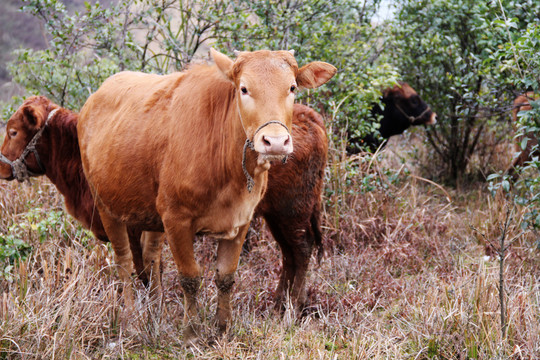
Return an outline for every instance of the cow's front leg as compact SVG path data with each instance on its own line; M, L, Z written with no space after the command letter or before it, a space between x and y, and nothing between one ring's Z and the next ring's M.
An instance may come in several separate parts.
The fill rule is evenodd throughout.
M180 220L176 217L164 215L162 218L168 243L176 265L179 272L180 281L184 294L184 342L187 344L194 343L198 337L197 332L198 315L197 306L197 293L200 287L201 279L201 273L200 268L195 259L193 245L194 233L191 226L191 221L185 220Z
M249 223L240 229L237 235L234 239L221 239L218 246L216 272L215 281L218 292L216 319L219 334L225 333L227 325L231 317L231 307L230 303L236 268L237 268L242 247L246 234L249 228Z

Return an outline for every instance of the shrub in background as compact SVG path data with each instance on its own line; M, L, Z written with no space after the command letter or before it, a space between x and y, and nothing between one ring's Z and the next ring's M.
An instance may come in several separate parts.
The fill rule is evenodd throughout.
M508 83L492 60L496 49L508 41L507 30L496 23L505 20L501 8L511 18L516 18L512 25L521 30L529 23L537 23L540 6L539 2L505 0L485 1L463 0L428 0L416 1L404 0L397 3L398 12L394 25L394 46L390 51L396 55L394 59L405 79L413 85L438 113L439 117L438 125L427 130L427 140L435 155L440 178L457 185L471 175L470 162L474 155L486 145L484 134L489 132L496 136L493 146L505 139L509 127L507 122L510 108L516 91L521 91Z

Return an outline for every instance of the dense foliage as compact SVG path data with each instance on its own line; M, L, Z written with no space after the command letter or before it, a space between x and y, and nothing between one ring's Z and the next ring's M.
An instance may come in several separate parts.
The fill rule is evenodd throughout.
M316 1L273 1L261 2L241 1L249 11L242 13L246 20L234 19L230 24L240 24L241 28L236 27L224 33L219 44L229 50L236 49L253 50L262 48L277 49L294 49L300 64L316 60L330 62L338 68L338 73L328 85L305 96L301 99L331 117L334 135L338 138L343 135L363 136L375 132L378 126L370 111L373 105L379 101L381 90L396 83L399 75L382 52L386 29L382 27L372 27L371 21L380 1L359 1L352 0Z
M399 11L394 25L395 43L392 51L404 78L421 91L425 98L438 112L440 120L438 125L428 130L427 139L433 150L442 177L455 183L471 174L470 160L479 152L494 152L494 147L508 132L509 126L503 123L508 119L512 101L516 94L527 89L521 84L510 84L494 62L496 50L509 41L507 27L502 25L509 23L517 34L530 24L537 23L540 12L540 3L533 1L498 0L492 1L457 0L433 0L411 1L399 1Z
M508 83L518 89L523 89L534 93L536 100L530 99L531 110L521 111L517 114L518 118L516 137L525 135L519 146L524 150L530 137L540 137L540 28L537 22L528 24L524 29L516 25L517 19L513 18L500 25L508 30L509 38L508 42L497 51L495 55L500 70ZM540 160L538 154L538 145L534 145L532 152L536 154L520 168L516 169L519 178L512 188L510 184L512 179L500 172L490 176L492 189L502 188L506 192L519 204L526 206L529 210L522 224L524 228L531 226L535 228L540 228Z

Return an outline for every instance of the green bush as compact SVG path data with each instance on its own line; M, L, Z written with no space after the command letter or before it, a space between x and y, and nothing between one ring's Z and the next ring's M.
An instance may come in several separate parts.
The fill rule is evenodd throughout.
M277 49L294 49L300 64L315 60L326 61L335 65L339 72L331 82L320 89L302 94L300 99L332 118L332 128L337 140L344 133L360 136L376 132L378 125L370 110L379 100L383 89L396 83L399 74L381 54L386 27L373 27L370 23L380 0L367 1L361 4L352 0L329 1L313 0L298 2L273 1L255 2L242 0L232 1L187 1L127 0L106 9L99 4L87 5L85 11L71 15L59 0L25 0L24 10L45 22L46 35L49 40L49 49L40 51L21 49L10 68L14 81L23 86L29 94L39 94L47 96L61 105L76 110L80 108L89 94L96 90L107 77L121 70L140 70L148 72L163 73L183 69L189 62L207 57L207 51L201 51L211 44L232 55L233 50Z
M540 28L537 23L531 23L524 29L520 29L516 24L518 19L511 19L499 25L508 30L509 40L494 55L500 70L507 82L523 93L528 90L540 95ZM522 223L522 228L540 228L540 160L537 155L516 170L519 177L512 187L510 177L501 172L493 174L489 177L491 189L495 191L501 188L512 197L516 203L527 208L526 214ZM525 149L527 138L533 136L540 139L540 99L530 102L532 110L518 112L517 137L527 134L521 144L522 149ZM531 151L537 151L539 146L535 146Z
M440 176L452 183L458 183L471 175L470 161L486 143L484 136L489 131L496 139L495 143L504 139L508 131L509 110L516 91L523 91L511 84L499 70L498 63L494 53L508 41L507 29L499 25L507 23L505 15L515 19L510 23L519 31L529 23L538 22L540 3L527 1L424 0L420 1L405 0L398 3L398 15L394 24L394 46L390 49L395 55L396 63L405 79L414 86L439 114L438 124L427 131L427 139L437 160L435 165L442 170Z

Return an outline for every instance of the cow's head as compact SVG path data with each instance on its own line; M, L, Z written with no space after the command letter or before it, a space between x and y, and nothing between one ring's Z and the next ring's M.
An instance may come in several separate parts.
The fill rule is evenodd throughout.
M6 134L1 148L0 163L0 179L7 180L11 180L15 179L22 181L28 176L42 175L45 172L38 158L36 150L28 149L28 146L44 126L48 116L56 105L45 97L41 96L32 96L25 101L11 117L8 122L6 128Z
M400 83L384 91L382 100L385 105L384 116L381 122L380 133L384 138L388 138L393 135L402 134L408 127L416 125L428 125L435 124L437 115L430 108L420 97L414 89L406 83Z
M290 134L292 123L293 105L298 88L315 88L327 82L336 72L336 68L328 63L320 62L313 62L299 68L292 51L271 51L239 52L235 61L225 55L211 48L211 53L218 68L235 86L238 109L247 138L252 140L254 150L267 159L285 156L293 152L292 138Z

